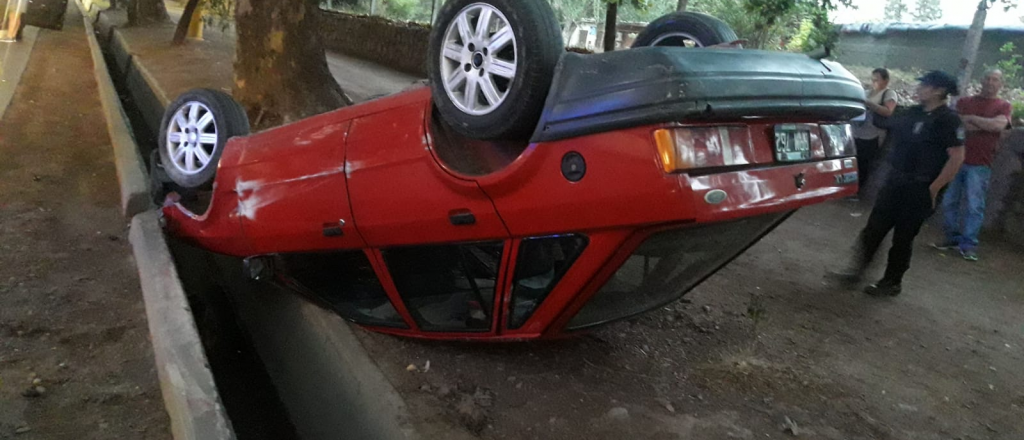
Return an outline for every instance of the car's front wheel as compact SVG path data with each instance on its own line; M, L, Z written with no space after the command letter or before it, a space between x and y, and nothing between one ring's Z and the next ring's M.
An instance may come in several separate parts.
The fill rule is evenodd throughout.
M449 0L441 10L431 34L428 69L435 104L444 120L459 134L478 139L527 139L535 128L549 90L556 65L564 49L561 32L552 9L546 0Z
M162 120L158 151L162 167L168 178L176 184L186 189L201 189L209 187L214 180L220 157L227 142L231 137L245 135L251 130L244 110L231 96L219 91L207 89L195 89L184 93L175 100L167 109Z
M728 24L718 18L705 14L693 12L676 12L664 16L652 22L641 32L633 43L632 48L656 46L683 47L696 47L700 48L735 42L739 39L736 34Z

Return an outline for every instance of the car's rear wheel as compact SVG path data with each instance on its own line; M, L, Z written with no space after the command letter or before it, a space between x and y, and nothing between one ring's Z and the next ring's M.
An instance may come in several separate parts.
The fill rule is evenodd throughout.
M162 167L167 177L174 183L186 189L199 189L208 188L214 180L220 157L227 142L231 137L249 134L250 129L248 119L243 109L231 96L219 91L207 89L195 89L184 93L168 107L162 121L158 150Z
M738 37L731 27L723 21L710 15L693 12L676 12L664 16L652 22L641 32L633 43L632 48L656 46L683 47L707 47L737 41Z
M527 138L535 128L545 101L559 57L564 51L560 29L552 9L546 0L449 0L442 8L431 34L428 70L435 104L443 119L460 134L479 139L512 139Z

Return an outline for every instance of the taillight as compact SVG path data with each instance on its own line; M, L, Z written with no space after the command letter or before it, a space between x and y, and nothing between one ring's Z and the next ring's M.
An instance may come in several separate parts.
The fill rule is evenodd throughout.
M849 124L837 124L833 125L820 125L826 154L830 158L856 155L856 148L851 125Z
M745 165L752 163L755 157L749 128L745 126L716 126L714 127L696 127L659 129L655 133L655 139L665 172L671 172L703 168Z

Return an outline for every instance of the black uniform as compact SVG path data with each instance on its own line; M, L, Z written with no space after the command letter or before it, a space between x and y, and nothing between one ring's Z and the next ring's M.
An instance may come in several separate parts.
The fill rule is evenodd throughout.
M944 105L928 113L919 105L893 117L889 122L892 150L889 157L892 169L879 195L867 225L860 234L858 241L857 264L861 272L868 266L888 232L894 230L893 245L890 251L884 280L898 285L909 268L912 252L913 242L924 222L934 212L934 203L930 191L930 185L937 179L949 158L948 148L963 147L965 134L959 114Z

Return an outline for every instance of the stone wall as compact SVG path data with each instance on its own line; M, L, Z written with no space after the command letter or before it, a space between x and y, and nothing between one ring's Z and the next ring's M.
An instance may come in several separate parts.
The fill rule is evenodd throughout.
M1009 195L1006 200L1008 204L1003 220L1001 230L1006 238L1011 242L1019 246L1024 247L1024 172L1018 172L1015 176Z
M986 212L986 226L989 230L1002 233L1009 239L1024 246L1024 168L1021 163L1024 159L1024 129L1017 129L1007 136L1003 141L1000 149L994 161L992 178Z
M395 22L379 17L359 16L330 11L323 11L321 27L323 39L326 49L368 60L411 74L426 78L426 60L429 42L430 27L421 24Z
M862 25L843 25L838 46L838 60L845 64L902 69L919 69L924 70L939 69L954 73L959 70L962 46L967 34L966 26L937 26L866 24ZM992 64L1006 57L998 51L1006 42L1013 42L1020 53L1024 52L1024 27L994 28L985 30L979 51L976 75L980 76L984 72L983 65Z

